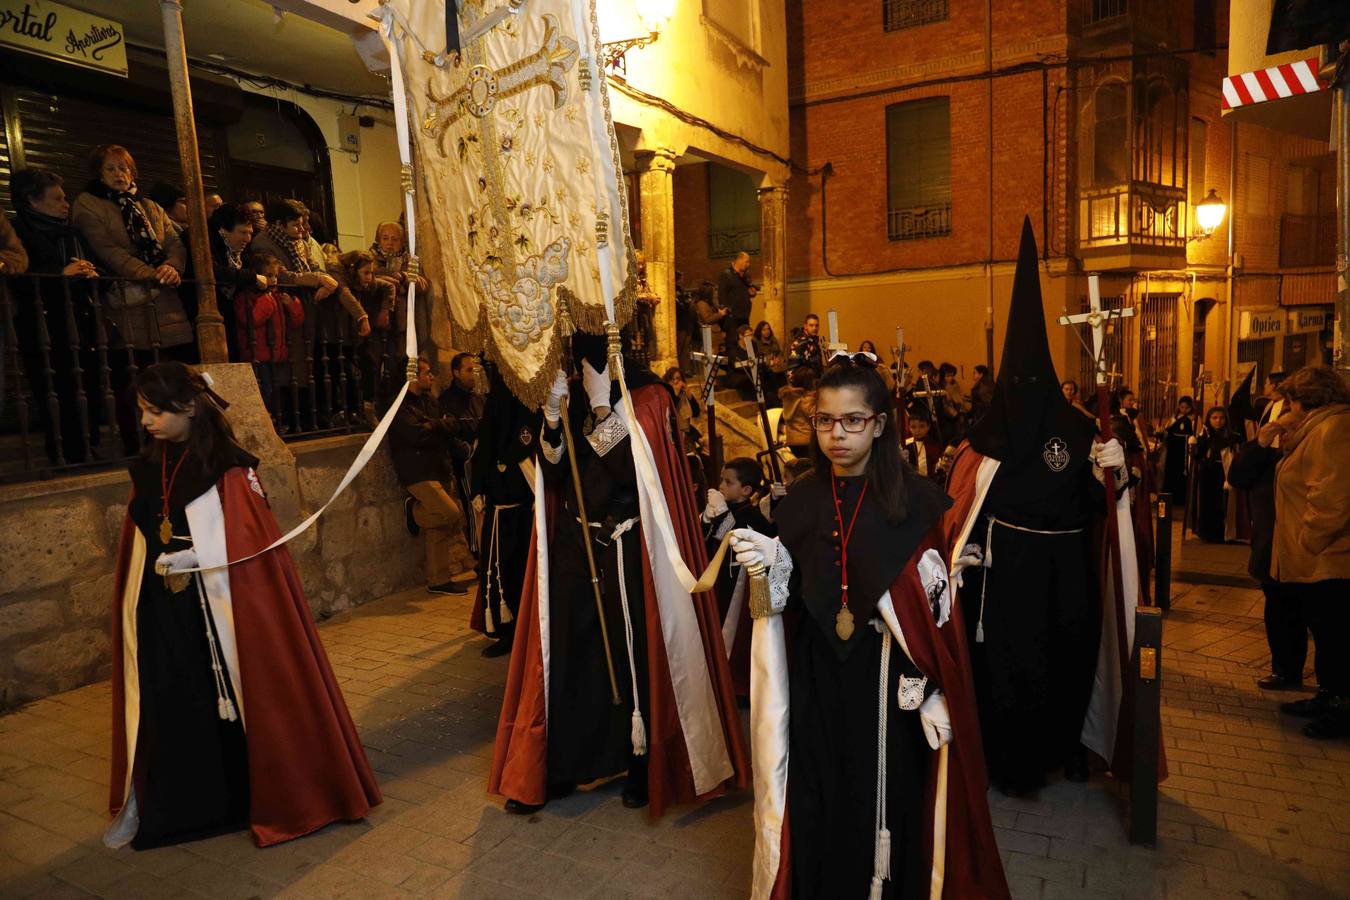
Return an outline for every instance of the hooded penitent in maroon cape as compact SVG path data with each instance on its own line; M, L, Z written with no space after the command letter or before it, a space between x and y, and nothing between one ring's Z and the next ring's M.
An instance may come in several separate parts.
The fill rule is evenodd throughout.
M1028 220L1024 225L1002 360L990 409L974 426L955 459L947 490L956 502L945 518L945 530L967 625L982 728L994 783L1017 792L1040 787L1050 772L1068 764L1082 767L1080 743L1120 768L1116 738L1130 734L1128 708L1122 708L1123 660L1127 658L1139 585L1127 491L1118 497L1115 516L1121 544L1103 540L1097 527L1107 498L1090 462L1093 426L1064 400L1050 356L1041 297L1035 244ZM1121 591L1110 576L1118 553L1125 575Z
M674 577L659 518L665 516L684 567L699 573L706 565L685 459L674 442L673 402L669 389L658 383L631 390L633 423L626 403L616 403L610 423L583 437L580 416L573 428L611 647L621 702L613 706L594 600L561 436L546 428L537 478L540 496L488 789L527 805L546 802L549 786L579 784L627 772L632 780L645 778L651 814L748 782L748 760L737 716L715 599L707 592L690 595ZM650 448L658 484L638 483L644 476L633 455L644 450L639 441ZM574 409L585 406L585 398L576 391Z
M953 606L939 524L949 501L931 481L910 473L906 483L906 517L891 525L875 493L864 492L864 478L808 475L796 481L776 512L780 545L769 574L771 592L786 594L786 613L754 620L751 708L756 800L756 846L752 897L1000 898L1009 896L987 806L987 784L960 609ZM834 498L848 520L857 509L847 560L850 610L859 626L843 641L834 628L842 594ZM926 700L944 701L950 717L950 741L935 749L925 737L918 708Z
M248 826L261 847L307 834L335 821L360 819L382 798L318 636L293 561L284 546L225 568L224 563L256 554L280 536L249 456L238 450L238 459L222 471L207 471L190 458L171 482L169 506L173 537L166 545L160 542L161 466L157 459L132 463L133 494L120 543L112 614L113 706L110 809L116 818L104 839L111 845L156 846ZM154 572L154 561L161 553L191 546L205 572L168 581ZM185 445L168 445L170 469Z

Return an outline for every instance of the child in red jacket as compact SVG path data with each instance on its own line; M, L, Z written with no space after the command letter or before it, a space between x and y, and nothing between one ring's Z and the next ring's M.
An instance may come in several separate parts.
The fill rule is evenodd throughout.
M290 382L288 327L301 327L306 314L300 301L276 288L281 262L271 253L254 253L250 259L250 268L268 281L266 290L247 288L240 289L235 297L238 343L242 360L253 364L261 393L269 412L276 414L279 390Z

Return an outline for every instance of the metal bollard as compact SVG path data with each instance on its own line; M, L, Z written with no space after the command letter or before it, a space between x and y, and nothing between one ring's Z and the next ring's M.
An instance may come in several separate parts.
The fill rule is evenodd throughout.
M1168 493L1160 493L1157 497L1155 508L1156 520L1154 558L1154 600L1158 607L1165 613L1170 611L1171 566L1172 562L1172 496Z
M1133 655L1134 702L1133 766L1130 788L1129 837L1131 843L1155 846L1157 838L1158 770L1162 743L1160 715L1161 657L1163 618L1158 607L1139 607L1135 617L1135 647Z

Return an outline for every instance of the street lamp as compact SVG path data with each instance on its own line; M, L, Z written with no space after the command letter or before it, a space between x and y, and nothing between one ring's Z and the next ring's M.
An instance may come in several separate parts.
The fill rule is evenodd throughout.
M658 35L669 21L674 12L675 0L637 0L636 5L638 14L644 25L652 35Z
M648 46L656 41L674 13L675 0L636 0L635 4L639 18L648 31L646 35L606 43L602 44L603 66L626 74L626 63L625 54L630 50Z
M1194 209L1199 233L1190 239L1199 240L1210 238L1223 221L1227 210L1227 206L1214 189L1210 189L1205 198L1195 205Z

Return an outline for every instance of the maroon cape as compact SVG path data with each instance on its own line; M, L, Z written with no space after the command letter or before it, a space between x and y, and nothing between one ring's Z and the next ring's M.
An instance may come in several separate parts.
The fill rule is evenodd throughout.
M718 795L730 787L746 787L749 776L748 754L738 718L715 596L710 593L695 594L693 601L734 776L703 796L696 793L678 713L649 558L642 554L648 655L648 693L643 711L647 715L650 817L657 818L670 806ZM488 785L489 791L528 804L543 804L547 798L547 722L542 653L538 622L537 545L541 535L534 533L532 540ZM696 576L706 568L707 557L700 529L691 511L695 506L686 458L671 441L673 406L667 387L653 384L630 393L638 420L651 447L684 562ZM555 490L544 492L546 519L552 529L560 502Z
M229 568L250 781L250 827L257 845L268 846L313 832L335 821L360 819L383 799L321 643L292 558L284 546ZM223 508L228 559L241 559L269 545L281 535L266 500L250 487L246 468L230 468L217 484ZM122 603L136 526L127 517L122 529L112 608L112 682L113 704L110 811L115 816L123 805L127 766L123 661Z

